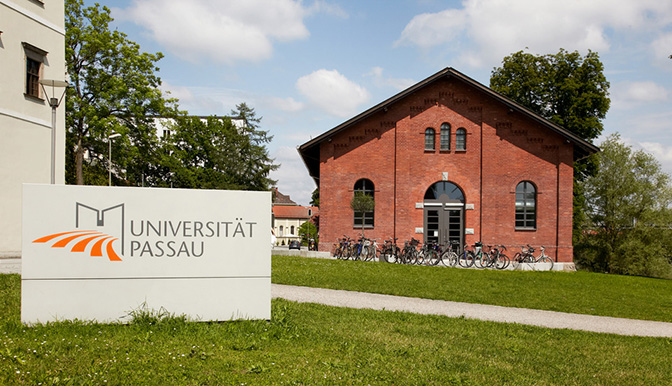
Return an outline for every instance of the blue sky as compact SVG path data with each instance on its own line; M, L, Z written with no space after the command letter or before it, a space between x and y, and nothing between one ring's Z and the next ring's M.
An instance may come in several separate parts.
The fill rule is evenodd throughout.
M125 33L146 52L161 52L166 56L158 63L164 90L180 100L180 108L194 115L226 115L241 101L253 107L262 119L261 127L275 137L268 147L271 155L282 166L272 175L281 191L300 204L307 204L315 187L296 151L296 147L400 91L446 67L452 67L487 86L493 68L499 66L506 55L522 50L537 54L555 54L562 48L584 54L589 50L597 52L605 66L605 73L610 83L611 108L604 122L604 136L618 131L630 146L651 152L661 163L666 172L672 173L672 61L668 57L672 52L672 1L650 0L469 0L458 1L418 0L315 0L98 0L113 10L114 27ZM95 1L85 0L85 5L92 5Z

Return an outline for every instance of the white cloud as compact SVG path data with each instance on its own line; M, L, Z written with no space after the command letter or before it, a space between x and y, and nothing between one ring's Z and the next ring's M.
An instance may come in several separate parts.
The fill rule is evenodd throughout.
M460 53L460 61L477 67L499 61L504 56L527 47L534 52L544 53L564 47L571 51L577 50L585 53L588 49L599 52L608 51L611 46L608 36L611 30L622 29L630 32L665 25L672 20L672 6L670 2L655 0L620 0L617 6L610 0L561 0L464 0L462 9L449 9L436 13L416 15L408 24L401 34L398 44L412 44L424 49L437 46ZM455 45L464 34L470 38L470 44L462 45L458 51Z
M349 17L348 13L344 10L338 5L329 3L325 1L320 0L316 0L308 9L311 14L316 13L323 13L338 17L343 19L347 19Z
M403 90L411 86L417 82L412 79L408 78L388 78L384 77L383 72L383 68L376 66L368 73L364 75L373 77L374 84L378 87L384 87L389 86L399 91Z
M672 33L668 33L660 36L650 44L653 51L654 59L659 63L669 66L671 61L669 57L672 53Z
M645 81L643 82L622 82L613 85L611 89L610 94L612 101L612 107L615 109L628 109L636 107L641 104L654 102L665 101L668 99L668 91L661 85L651 81Z
M280 168L270 174L270 178L277 180L277 186L282 194L290 195L291 199L301 205L308 205L311 199L312 193L316 187L296 149L291 147L284 146L278 148L272 156L276 162L281 164Z
M257 62L271 57L275 40L283 42L307 38L309 33L302 20L308 13L300 1L286 0L229 0L225 1L211 0L136 0L126 11L125 17L146 28L154 39L176 55L191 62L199 62L206 58L217 62L230 64L240 61Z
M300 111L304 109L304 104L301 102L299 102L290 97L286 98L273 97L269 99L268 104L271 108L287 112L296 112Z
M299 78L296 83L296 87L311 103L330 114L341 117L348 117L354 115L357 111L359 106L369 101L370 97L370 93L363 87L351 81L337 71L333 70L320 69L308 75Z

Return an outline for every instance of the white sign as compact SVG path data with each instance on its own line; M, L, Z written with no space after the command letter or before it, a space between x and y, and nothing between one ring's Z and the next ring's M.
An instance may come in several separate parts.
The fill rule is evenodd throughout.
M29 323L76 319L106 322L127 320L129 312L145 307L151 310L163 309L177 315L185 315L195 320L270 319L271 258L270 254L271 192L131 188L24 184L23 191L22 306L21 322Z

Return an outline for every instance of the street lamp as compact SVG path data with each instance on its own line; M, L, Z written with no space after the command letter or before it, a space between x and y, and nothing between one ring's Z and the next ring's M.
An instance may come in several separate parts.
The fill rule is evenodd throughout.
M52 88L52 97L48 99L49 104L52 109L52 115L51 152L51 184L55 184L55 169L56 127L56 110L65 95L66 88L69 86L68 82L59 80L44 79L40 79L39 82L42 87L45 96L48 95L45 88L47 86ZM59 98L55 98L55 89L58 87L64 87L63 92Z
M112 134L108 136L108 170L109 186L111 186L111 169L112 165L111 146L112 139L122 136L118 133L112 133Z

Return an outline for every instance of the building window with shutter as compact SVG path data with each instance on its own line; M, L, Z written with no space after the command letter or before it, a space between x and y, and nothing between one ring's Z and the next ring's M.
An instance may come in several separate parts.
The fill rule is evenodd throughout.
M29 97L42 99L40 95L40 86L39 82L41 78L45 59L48 53L45 51L26 42L22 42L25 55L25 67L26 71L25 76L25 84L24 95Z

